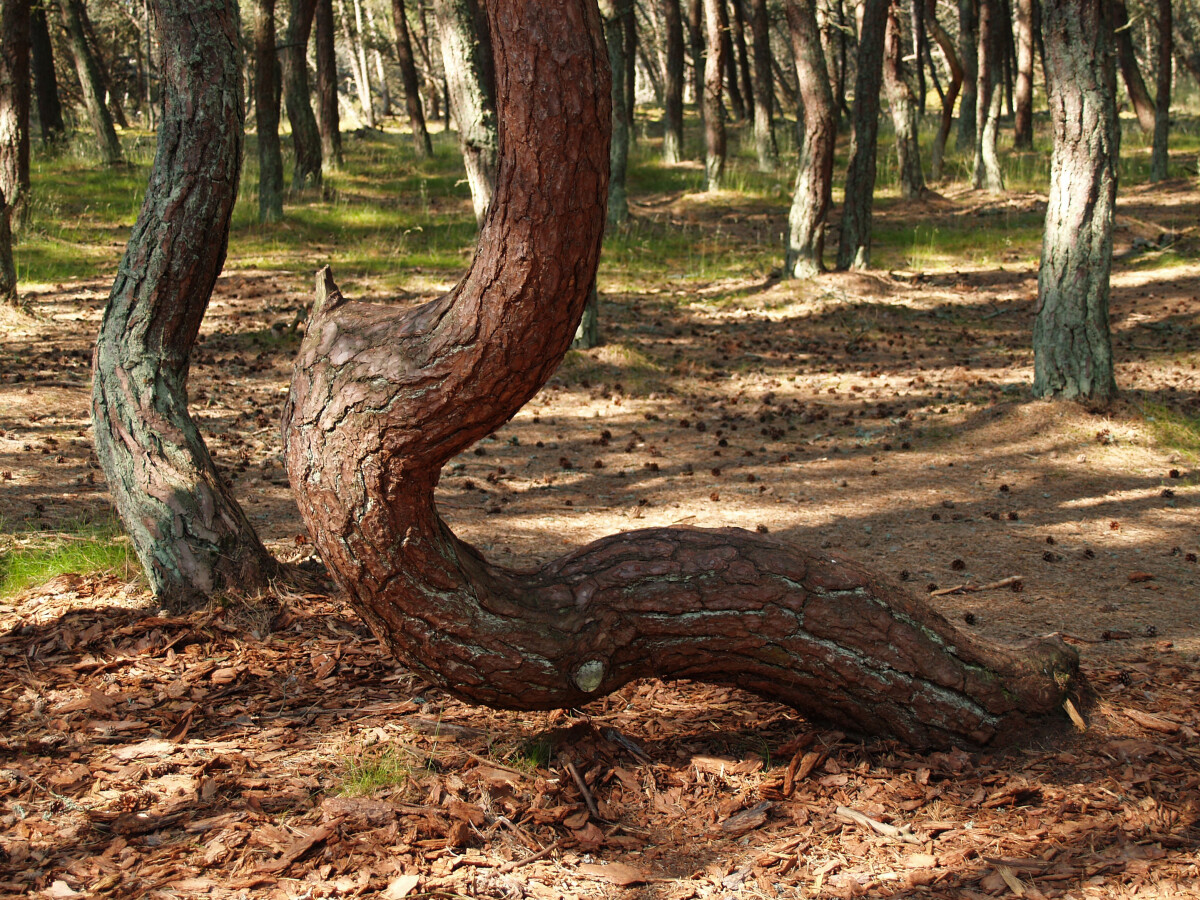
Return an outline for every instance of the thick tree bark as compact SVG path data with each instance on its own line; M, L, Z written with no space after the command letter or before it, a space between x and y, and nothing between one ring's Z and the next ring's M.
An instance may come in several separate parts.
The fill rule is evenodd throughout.
M259 166L258 198L260 224L282 221L283 209L284 176L281 143L279 134L281 89L275 25L275 0L257 0L254 34L255 60L255 111Z
M54 143L64 135L65 129L52 49L45 8L39 3L31 7L30 29L31 41L31 58L34 88L37 104L42 141L47 144Z
M974 148L977 128L976 118L978 79L978 53L977 4L980 0L958 0L959 22L959 54L963 75L963 82L959 113L959 128L957 138L957 145L960 151L967 148Z
M938 44L946 60L950 76L943 100L941 120L931 151L931 179L936 182L942 179L945 149L953 123L953 115L955 102L963 85L964 73L953 43L949 36L939 23L936 14L936 0L927 0L925 21L930 34Z
M1095 403L1106 403L1116 394L1108 310L1119 140L1115 101L1115 70L1112 61L1112 24L1108 0L1043 0L1048 85L1054 144L1033 338L1035 357L1034 394L1045 397L1079 398Z
M666 64L665 68L663 161L670 166L683 161L684 122L683 115L684 69L684 41L682 12L679 0L661 0L666 36Z
M704 105L705 155L705 190L710 191L720 190L726 159L726 134L722 98L726 58L725 43L722 39L722 16L725 0L704 0L705 20L707 39L707 56L705 66Z
M754 61L754 126L756 153L759 170L765 172L774 171L778 163L778 151L775 134L774 117L774 91L768 10L766 0L751 0L751 19Z
M434 4L451 107L457 124L463 157L477 221L482 224L495 189L497 138L491 52L485 16L475 0L435 0Z
M470 272L448 296L412 311L345 300L324 269L284 416L289 475L315 544L366 622L407 665L469 702L504 708L545 709L577 706L641 677L691 678L736 685L861 734L887 734L921 747L1011 739L1032 727L1065 720L1060 704L1076 682L1077 657L1059 641L1046 640L1023 651L992 646L968 636L903 591L829 552L809 553L739 529L659 528L605 538L532 572L498 568L454 535L438 516L433 493L442 463L511 417L557 367L571 340L597 266L605 216L609 85L596 5L588 0L508 0L490 6L502 127L499 185Z
M314 17L317 89L317 114L323 160L332 167L339 168L343 165L343 157L338 100L338 81L334 16L332 0L317 0Z
M28 212L30 185L30 154L29 131L30 103L30 0L4 0L0 5L0 193L4 198L0 205L0 216L9 218L9 231L20 231ZM0 298L7 295L0 285Z
M786 0L785 8L802 99L804 119L798 171L789 218L784 273L789 279L810 277L823 270L823 253L827 213L830 206L836 134L836 122L833 97L829 82L815 11L815 0Z
M92 122L102 160L107 165L116 165L123 161L122 152L110 112L104 101L104 91L97 63L87 38L80 0L62 0L60 5L69 46L80 83L85 104Z
M884 41L890 0L865 0L859 42L854 103L852 113L854 144L847 172L837 263L838 270L861 269L869 267L873 199L876 171L876 155Z
M1111 0L1113 24L1118 61L1130 101L1141 129L1145 133L1152 133L1154 129L1154 106L1137 62L1125 0Z
M189 53L162 53L164 113L149 185L103 317L93 365L93 421L96 448L116 506L156 596L179 601L225 589L245 591L263 584L277 568L217 471L186 406L188 357L225 256L241 161L243 109L237 8L233 0L174 0L156 3L156 20L163 47L188 47Z
M1016 36L1017 64L1015 93L1014 146L1019 149L1033 149L1033 121L1032 114L1034 57L1033 16L1034 0L1016 0Z
M419 91L419 83L407 20L404 0L392 0L392 7L396 30L397 60L401 73L404 86L406 107L413 135L414 148L418 157L423 158L432 155L432 144L427 129Z
M900 4L898 0L893 0L889 8L884 46L883 79L895 132L901 194L905 198L920 197L926 189L920 158L918 104L911 81L913 69L904 62L910 48L905 46Z
M322 179L322 146L319 128L311 104L306 54L318 0L291 0L288 23L281 55L284 95L287 114L291 126L294 155L292 190L297 192L320 184Z
M1173 19L1172 0L1157 0L1157 21L1158 40L1154 134L1150 170L1150 182L1164 181L1168 176L1169 155L1168 150L1173 52Z
M1001 42L998 0L979 0L978 37L978 70L975 149L972 180L974 188L1000 192L1004 189L1003 176L997 153L998 127L1002 97L999 83Z

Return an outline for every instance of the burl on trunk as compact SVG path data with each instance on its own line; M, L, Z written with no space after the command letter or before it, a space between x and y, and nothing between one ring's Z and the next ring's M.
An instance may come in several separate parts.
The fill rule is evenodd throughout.
M511 418L553 372L569 347L597 267L605 218L610 117L607 60L595 3L590 0L508 0L489 5L499 101L500 165L496 191L469 274L447 296L411 311L345 299L326 268L318 277L318 298L297 364L284 421L290 479L314 539L325 561L373 629L406 663L464 700L502 708L545 709L582 704L641 677L690 678L736 685L859 733L892 735L914 745L984 744L1060 718L1063 699L1079 682L1076 654L1055 640L1015 650L986 644L960 632L916 599L837 555L805 551L740 529L655 528L606 538L532 572L500 568L455 536L438 516L433 493L443 463Z

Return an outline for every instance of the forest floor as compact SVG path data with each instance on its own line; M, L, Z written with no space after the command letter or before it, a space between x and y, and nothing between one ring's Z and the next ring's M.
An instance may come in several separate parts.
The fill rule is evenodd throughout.
M510 423L445 468L438 503L453 528L503 564L537 564L613 531L656 525L745 526L801 544L844 550L922 595L961 627L999 641L1057 632L1077 647L1099 697L1082 732L1008 750L916 754L890 742L861 742L735 690L684 683L639 682L582 709L548 714L496 712L459 704L391 660L335 592L232 597L188 613L158 610L134 570L63 574L0 600L0 896L89 897L776 897L1200 897L1200 717L1194 698L1200 686L1200 287L1200 189L1182 180L1122 190L1112 308L1120 400L1106 412L1033 400L1030 341L1042 196L948 190L921 203L879 202L878 233L911 235L876 249L885 269L781 284L768 261L786 222L785 199L669 191L636 193L632 221L601 273L603 346L570 354L555 378ZM0 526L6 554L90 542L118 546L88 424L91 349L110 278L45 283L33 293L36 317L0 322ZM274 552L296 563L311 553L282 468L279 419L315 259L266 266L237 252L236 238L193 357L190 405L219 465ZM434 266L411 273L402 291L351 270L348 293L407 304L435 297L455 276ZM687 238L678 258L661 260L655 241L676 232Z

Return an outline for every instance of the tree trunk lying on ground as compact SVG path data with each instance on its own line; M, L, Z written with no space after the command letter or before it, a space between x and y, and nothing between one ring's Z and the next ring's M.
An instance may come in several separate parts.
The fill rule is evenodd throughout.
M318 277L318 298L297 363L284 419L287 463L302 512L323 558L374 631L414 669L465 700L501 708L546 709L579 705L641 677L688 678L736 685L859 733L891 735L917 746L990 743L1061 717L1062 700L1079 681L1076 655L1057 640L1017 649L992 646L960 632L926 605L836 554L810 552L740 529L657 528L608 537L531 572L501 568L455 537L437 514L433 492L443 463L510 419L555 370L571 341L596 270L605 219L609 117L609 79L596 5L588 0L510 0L490 6L501 129L498 187L471 270L449 295L413 310L349 301L338 291L327 268Z

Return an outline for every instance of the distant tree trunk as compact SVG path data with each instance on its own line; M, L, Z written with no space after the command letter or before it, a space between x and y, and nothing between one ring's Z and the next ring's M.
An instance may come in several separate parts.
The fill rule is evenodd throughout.
M826 220L831 198L836 128L834 105L815 10L815 0L786 0L785 8L802 100L804 119L798 171L790 213L784 273L788 278L806 278L822 271Z
M953 123L954 104L963 85L964 73L952 40L939 23L936 14L936 0L927 0L925 21L930 34L938 44L946 60L951 76L945 93L939 129L935 137L931 153L931 179L938 182L942 179L945 148Z
M737 65L733 70L740 78L740 91L744 100L746 118L753 119L755 115L754 83L745 32L745 19L742 0L729 0L733 13L731 21L731 35L733 42L734 56L730 58L730 66Z
M1117 55L1122 75L1130 101L1141 129L1145 133L1152 133L1154 129L1154 106L1137 62L1125 0L1111 0L1112 8L1113 25L1115 32Z
M1169 158L1168 148L1173 52L1173 19L1172 0L1157 0L1158 35L1155 115L1154 132L1150 172L1150 182L1157 182L1167 179Z
M385 118L392 115L391 95L387 80L383 57L379 49L382 39L370 2L362 4L367 22L367 29L362 32L364 45L369 45L372 60L375 65L380 101L380 117Z
M1017 66L1015 95L1014 146L1019 149L1033 149L1033 123L1032 112L1034 57L1033 14L1034 0L1016 0L1017 52Z
M766 0L751 0L751 19L754 61L754 125L756 153L759 171L773 172L778 163L778 151L775 134L774 117L774 92L772 55L770 43L770 25Z
M237 8L233 0L173 0L157 4L156 19L163 48L187 47L190 53L162 53L164 112L155 161L144 201L105 309L94 359L92 407L95 444L115 504L156 596L174 602L225 590L248 591L264 584L277 569L212 460L186 406L189 355L225 256L240 167L243 127L242 81Z
M104 90L98 67L87 38L80 0L62 0L60 5L70 50L73 57L83 96L95 133L102 160L107 165L117 165L123 161L122 151L109 110L104 101Z
M978 71L975 150L972 181L975 189L983 188L989 191L1000 191L1004 189L1003 176L997 153L998 127L1002 97L999 86L1000 42L997 0L980 0L978 26Z
M636 130L634 126L634 120L636 101L636 77L639 40L637 27L636 0L622 0L619 4L622 14L623 57L625 70L623 79L624 93L624 116L630 145L636 142Z
M258 0L254 31L255 63L255 109L259 166L259 222L264 223L279 222L283 216L284 177L281 144L279 134L281 90L276 42L275 7L276 0Z
M335 34L335 24L332 0L317 0L314 14L317 87L317 111L323 159L336 169L343 165L343 157L338 100L338 81Z
M706 52L707 47L704 0L687 0L687 21L688 37L692 67L692 85L694 99L701 121L705 113L705 94Z
M913 49L913 80L915 85L918 119L925 115L927 88L923 63L927 52L927 43L924 0L910 0L910 12L909 21L911 28L910 38Z
M628 220L628 203L626 187L626 178L630 131L627 113L624 107L628 95L625 89L626 68L624 30L627 23L625 8L633 0L599 0L599 6L604 25L604 34L611 73L611 103L612 113L608 194L607 224L610 228L622 225Z
M901 195L906 198L920 197L925 190L925 183L920 159L917 100L911 83L912 69L904 63L907 49L904 44L904 28L901 23L901 10L899 0L892 0L888 13L884 49L883 83L886 90L895 131Z
M31 5L30 33L31 37L31 57L34 85L37 102L42 141L47 144L54 143L66 133L54 64L53 49L48 28L45 8L39 4Z
M343 3L341 13L344 36L346 41L351 62L351 67L362 111L362 120L366 127L372 129L376 127L376 121L372 88L363 35L362 8L361 0L350 0L355 20L351 22L349 14Z
M472 194L477 222L482 223L495 189L495 176L497 140L491 54L485 17L475 0L435 0L434 4L450 101L458 129L465 167Z
M740 122L746 120L746 107L738 80L737 64L732 37L732 29L730 21L727 0L719 0L717 11L720 23L719 41L723 58L722 71L730 107L730 113L734 121ZM709 37L709 52L711 56L712 41ZM705 0L707 10L708 0Z
M406 107L412 129L414 146L417 156L422 158L432 155L432 144L427 129L420 96L418 74L416 69L404 0L392 0L392 7L396 30L397 60L401 73L404 86Z
M977 127L976 119L978 82L978 35L976 7L979 0L958 0L959 22L959 58L962 66L963 80L959 111L959 129L957 137L957 145L960 151L975 146Z
M851 19L846 15L846 0L831 0L828 20L823 39L823 46L830 74L831 91L834 99L835 126L840 129L842 116L849 117L849 107L847 103L846 90L849 64L848 57L849 41L847 31L851 26Z
M503 569L457 538L438 515L433 492L443 463L512 417L558 366L570 343L598 262L604 219L610 94L596 5L592 0L513 0L492 6L502 132L498 193L469 273L448 296L413 310L346 300L325 268L285 410L285 452L293 488L315 546L363 619L407 667L468 702L504 708L553 709L579 706L640 677L693 678L747 689L855 733L884 734L920 747L1001 742L1064 723L1063 700L1080 689L1077 655L1055 637L1017 649L993 645L961 632L921 601L832 551L809 551L740 529L653 528L605 538L531 572ZM535 115L546 94L560 98L572 116Z
M114 91L111 78L102 51L101 45L95 34L88 12L85 0L80 0L79 13L87 41L97 68L101 91L116 126L127 129L128 123L121 101Z
M854 144L847 172L844 204L837 261L837 267L841 270L868 268L870 262L871 222L876 169L876 155L884 40L890 0L864 0L857 61L857 71L852 116L854 131Z
M322 179L322 141L311 103L306 56L317 0L291 0L289 19L285 35L285 45L281 54L284 96L288 118L292 129L292 141L295 155L292 185L292 190L297 192L320 184Z
M682 163L684 134L683 105L684 77L684 40L682 15L680 0L662 0L662 10L666 34L666 62L664 100L664 121L663 159L667 165Z
M0 218L7 218L9 233L21 230L28 215L30 185L30 154L29 131L30 105L30 5L28 0L3 0L0 4L0 193L4 197L0 204ZM6 296L4 279L0 277L0 303Z
M1108 312L1119 144L1112 49L1113 24L1108 0L1043 0L1048 87L1054 142L1033 339L1035 362L1034 392L1036 396L1074 398L1106 405L1116 393Z
M705 142L705 190L712 192L720 189L726 160L726 137L722 99L726 59L725 44L722 38L722 12L725 0L704 0L706 30L708 42L705 71L704 110Z
M417 10L420 32L416 34L413 42L420 56L423 68L422 77L426 89L427 105L427 121L437 121L441 116L441 100L439 96L439 84L430 48L428 15L429 5L426 0L418 0Z

